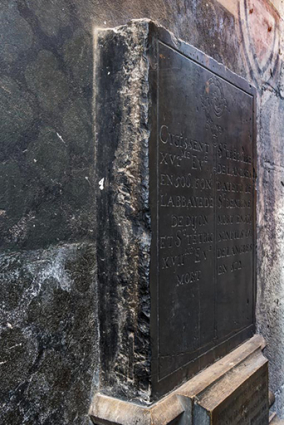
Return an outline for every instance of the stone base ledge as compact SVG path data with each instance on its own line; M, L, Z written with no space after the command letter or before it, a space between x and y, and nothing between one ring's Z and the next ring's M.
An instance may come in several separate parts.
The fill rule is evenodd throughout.
M241 423L242 425L249 424L252 419L257 421L254 423L268 424L268 413L269 409L268 396L268 362L262 353L266 343L261 335L255 336L227 355L157 402L149 406L144 406L117 399L98 393L94 397L89 412L90 417L95 425L164 425L219 424L220 419L226 423L236 424Z

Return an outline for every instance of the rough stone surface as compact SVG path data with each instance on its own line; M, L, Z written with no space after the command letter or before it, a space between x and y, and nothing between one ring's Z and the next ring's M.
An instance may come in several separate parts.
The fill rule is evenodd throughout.
M27 423L50 424L61 423L88 424L87 412L92 388L96 383L96 361L98 354L98 331L96 326L95 269L95 252L92 244L72 244L50 248L46 250L36 250L23 253L14 252L0 256L1 339L0 357L1 361L1 382L0 395L1 403L0 422L4 424L22 424Z
M159 0L152 2L145 0L77 0L38 0L30 1L2 0L0 6L0 190L0 220L2 259L9 262L12 255L27 264L27 268L21 268L16 281L8 272L4 287L11 323L14 316L18 324L10 346L17 339L25 341L25 348L15 347L13 372L5 376L6 388L1 394L2 410L6 423L66 424L72 422L73 403L82 403L85 407L78 411L77 424L86 423L86 402L91 391L92 378L85 379L86 373L74 364L68 366L70 376L73 366L77 371L77 377L84 381L84 388L74 393L72 377L55 404L54 391L56 376L51 374L47 359L42 365L42 373L29 388L30 405L21 401L23 397L7 398L7 385L12 392L15 384L20 392L27 380L32 380L33 369L26 367L26 350L30 350L28 366L36 356L36 337L25 332L27 313L22 295L29 280L28 264L33 264L34 250L39 250L44 257L50 255L51 249L58 250L58 244L86 242L96 236L94 188L99 184L94 182L94 139L92 123L93 45L93 27L115 27L135 18L150 18L157 21L182 39L190 43L254 83L258 87L259 101L258 179L259 184L258 217L259 238L258 251L258 328L266 338L271 375L270 384L276 395L276 408L284 418L284 375L281 368L284 360L283 339L284 328L283 277L283 162L283 68L282 61L283 37L275 37L282 29L282 20L276 17L272 2L282 17L284 13L282 1L249 0L249 9L254 11L244 16L244 0ZM52 311L61 310L61 293L46 286L45 293ZM95 292L86 294L85 316L93 317L95 329ZM265 73L261 75L253 58L261 64L267 55L272 58ZM98 366L98 356L86 348L86 356L95 371ZM75 321L74 309L68 307L62 322ZM33 314L33 328L42 326L42 316ZM35 419L31 406L46 413ZM75 285L71 281L69 295L76 299ZM8 330L6 314L2 324L7 334ZM247 28L243 24L250 19L255 19ZM96 330L90 331L96 345ZM80 336L74 336L75 346L79 344ZM57 355L65 352L59 343ZM255 29L251 37L248 33L248 28ZM267 15L262 20L263 9ZM92 297L94 304L88 302Z
M261 101L261 106L259 156L259 238L259 264L258 309L257 314L259 326L259 330L264 336L268 342L266 354L270 362L270 383L272 391L276 393L276 400L273 410L277 410L280 415L284 417L283 399L284 395L284 372L282 368L284 352L283 348L284 330L283 324L284 310L283 297L284 293L283 282L283 256L284 248L283 244L284 236L283 230L284 192L283 143L283 123L280 118L283 113L283 100L270 93L264 92Z
M98 50L95 75L99 86L96 95L96 112L95 116L96 128L97 177L100 185L97 208L97 220L99 224L97 234L98 264L98 278L100 302L101 366L101 385L107 393L127 397L134 397L149 401L150 393L150 328L149 324L150 312L149 266L150 262L150 243L151 239L149 205L148 124L149 92L148 75L149 64L146 54L149 27L148 22L142 21L131 25L121 27L114 31L99 31L97 40Z
M282 117L284 109L283 86L283 63L281 59L281 66L272 86L262 85L259 98L259 131L258 154L258 265L258 292L257 317L258 329L266 339L267 343L266 355L269 360L270 386L275 395L276 400L272 410L277 412L280 417L284 419L284 372L283 368L284 356L283 340L284 336L284 305L283 301L284 287L283 261L284 243L283 235L284 205L283 199L284 189L284 159L283 138L284 130ZM281 38L280 43L281 53L283 48L283 22L281 19L280 24ZM274 2L282 17L284 12L283 3Z

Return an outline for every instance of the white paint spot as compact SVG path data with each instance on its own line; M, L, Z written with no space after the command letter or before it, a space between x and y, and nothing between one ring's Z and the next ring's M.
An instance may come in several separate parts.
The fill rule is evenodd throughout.
M106 25L106 21L104 21L105 26Z
M33 297L38 296L41 290L43 282L48 279L52 278L61 289L65 291L70 291L71 285L71 280L69 275L66 271L65 265L66 261L66 251L64 248L60 248L55 257L52 249L52 256L47 258L42 259L41 257L38 257L38 264L35 266L29 263L27 266L28 269L34 277L34 285L30 288L30 293Z
M91 186L90 180L89 180L88 176L85 176L85 180L87 181L90 186Z
M35 158L34 160L35 164L37 161Z
M59 133L56 133L59 139L66 145L66 144L62 137Z
M13 327L8 321L7 323L7 327L11 329L13 329Z
M9 348L9 350L14 349L14 348L22 346L22 343L18 343L20 344L15 344L15 345Z
M99 182L99 186L100 190L103 190L104 188L104 178L102 178Z
M110 72L108 72L107 75L110 75Z
M2 365L8 362L6 361L2 361L1 363L0 361L0 365Z

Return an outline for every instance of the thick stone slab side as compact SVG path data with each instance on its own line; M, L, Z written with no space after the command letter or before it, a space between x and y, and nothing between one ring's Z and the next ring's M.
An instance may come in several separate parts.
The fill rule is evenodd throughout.
M97 34L97 50L95 78L97 88L95 113L96 131L96 146L98 190L97 221L99 223L97 235L98 251L98 268L102 372L101 381L105 393L138 398L149 402L150 372L150 328L149 324L150 310L149 278L150 248L151 237L149 207L148 126L148 77L149 63L146 55L148 38L148 21L139 21L133 24L112 30L99 30Z

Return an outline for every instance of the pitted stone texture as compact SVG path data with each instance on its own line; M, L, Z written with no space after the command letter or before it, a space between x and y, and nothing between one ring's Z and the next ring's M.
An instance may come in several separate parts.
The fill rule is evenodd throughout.
M149 325L150 307L149 280L150 245L151 234L149 213L148 126L148 74L149 64L146 55L148 36L148 21L138 22L114 30L98 31L97 38L96 78L97 83L95 119L96 123L97 181L98 201L97 205L98 239L98 275L100 302L100 317L102 380L101 384L107 394L114 394L149 401L150 393L150 329Z

